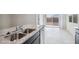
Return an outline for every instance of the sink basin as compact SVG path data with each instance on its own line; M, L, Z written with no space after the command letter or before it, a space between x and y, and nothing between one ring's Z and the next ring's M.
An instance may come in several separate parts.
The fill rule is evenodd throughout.
M16 34L12 34L11 37L10 41L12 41L23 38L26 34L20 33L19 34L15 33Z
M12 34L10 40L11 41L13 41L17 39L17 34L15 33L16 34Z
M24 33L30 33L34 31L36 29L31 29L27 28L29 29L25 29Z
M18 39L19 39L23 38L26 34L19 33L18 35Z
M23 33L17 33L19 34L16 33L12 34L10 40L11 41L12 41L23 38L24 36L34 31L36 29L31 29L27 28L29 29L25 29Z

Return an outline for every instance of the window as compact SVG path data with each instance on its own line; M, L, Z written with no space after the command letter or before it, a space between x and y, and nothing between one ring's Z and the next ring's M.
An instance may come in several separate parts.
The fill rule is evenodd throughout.
M78 18L76 14L74 14L73 17L73 23L78 23Z
M69 22L72 22L72 16L69 16Z

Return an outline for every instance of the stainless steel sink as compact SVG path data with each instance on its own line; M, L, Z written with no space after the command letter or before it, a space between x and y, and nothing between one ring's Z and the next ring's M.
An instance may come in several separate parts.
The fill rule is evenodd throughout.
M36 29L28 29L30 28L26 29L25 28L24 33L30 33L34 31Z
M26 29L22 32L14 31L11 33L8 32L5 37L6 39L6 37L10 37L10 41L12 41L23 38L25 36L28 34L32 33L35 29L28 29L30 28Z
M22 33L17 33L19 34L16 33L14 34L12 34L10 40L11 41L12 41L23 38L26 34Z

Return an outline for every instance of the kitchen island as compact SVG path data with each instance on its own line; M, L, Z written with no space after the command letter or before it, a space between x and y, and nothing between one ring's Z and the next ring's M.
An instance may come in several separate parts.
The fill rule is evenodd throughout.
M10 41L10 37L4 38L3 36L1 37L0 35L0 44L40 44L41 42L41 38L40 40L41 34L40 33L43 28L44 30L44 26L42 24L41 26L37 26L34 31L26 35L20 39L14 40L15 41Z

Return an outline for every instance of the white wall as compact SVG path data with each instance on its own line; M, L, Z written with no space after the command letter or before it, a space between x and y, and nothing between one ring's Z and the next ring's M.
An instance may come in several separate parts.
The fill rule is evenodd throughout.
M36 24L37 26L40 25L40 15L38 14L36 14Z
M17 14L15 15L11 15L11 18L13 23L12 24L13 26L20 25L27 25L31 24L32 25L36 25L36 15L32 14Z
M40 18L39 23L40 21L40 25L44 25L44 15L42 14L39 15Z
M61 14L60 16L59 14L59 24L60 28L65 29L66 29L66 15L65 14Z
M36 23L37 27L39 25L46 25L46 15L44 14L36 14Z
M43 15L44 25L46 25L47 19L46 21L47 17L46 14Z
M74 39L75 32L75 28L78 27L78 24L71 22L69 22L69 16L71 15L67 15L66 18L66 25L67 29L73 36ZM79 19L78 18L78 20L79 20Z
M14 27L18 25L29 25L30 24L35 26L36 24L36 15L34 14L0 14L0 29L6 29L12 27Z
M10 15L6 14L0 14L0 30L8 28L10 28L10 23L11 25L10 19Z

